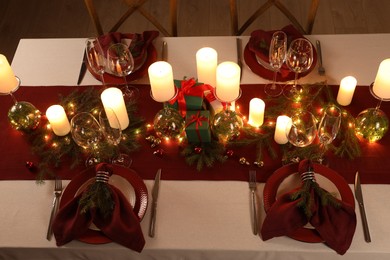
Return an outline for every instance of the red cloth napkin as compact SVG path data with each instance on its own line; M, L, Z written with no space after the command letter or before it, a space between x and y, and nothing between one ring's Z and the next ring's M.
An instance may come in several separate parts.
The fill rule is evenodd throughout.
M256 30L252 32L247 46L250 52L251 52L265 63L269 64L269 48L273 33L277 30L269 31L260 30ZM287 45L288 47L293 39L304 37L293 25L288 25L280 30L285 32L287 36ZM294 79L294 73L290 70L284 62L277 76L279 81L283 81L290 80ZM273 71L265 69L261 71L262 76L268 79L273 79ZM316 51L313 46L313 63L311 68L314 68L316 61ZM307 72L299 74L299 78L309 73L311 70L310 68Z
M308 220L302 209L296 205L301 201L301 197L293 201L290 196L299 189L298 188L284 194L278 198L268 211L261 230L262 239L265 241L274 237L289 235L309 222L318 232L327 245L341 255L347 251L352 241L356 226L356 217L354 207L336 199L339 203L338 207L330 205L323 205L321 199L313 189L310 191L313 202L311 207L312 217ZM303 160L299 166L299 173L307 172L311 163L307 160Z
M99 37L99 41L103 49L104 53L106 53L111 44L118 43L124 43L123 40L127 39L131 39L131 43L129 47L130 51L133 56L135 67L137 67L142 64L146 54L147 54L147 50L150 44L152 44L153 40L158 37L159 33L158 31L145 31L141 34L135 33L127 33L113 32Z
M81 213L81 207L79 207L79 201L83 193L77 195L62 208L58 212L53 223L53 232L56 239L57 246L61 246L75 239L77 239L87 231L93 222L108 238L115 242L138 252L141 252L145 243L144 237L140 225L140 221L138 217L134 212L130 204L121 191L111 185L107 184L111 190L112 198L115 204L111 217L105 218L103 217L95 207L85 213ZM96 172L101 171L108 171L112 174L112 168L107 164L103 163L96 166Z

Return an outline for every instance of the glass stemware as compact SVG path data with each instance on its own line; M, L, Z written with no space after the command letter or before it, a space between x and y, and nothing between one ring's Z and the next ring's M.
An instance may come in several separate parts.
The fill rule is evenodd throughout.
M120 153L118 146L121 140L122 136L122 132L121 128L120 123L115 113L112 109L108 108L104 108L99 114L99 121L102 132L108 144L115 146L117 150L117 154L111 158L111 162L115 164L121 165L126 167L130 167L132 160L127 154Z
M335 139L340 128L341 120L341 111L338 107L331 105L333 106L329 106L325 109L318 128L318 135L320 143L322 148L321 155L319 159L320 163L323 163L324 159L324 155L326 151L326 147Z
M291 85L286 85L283 90L283 94L290 100L299 101L301 98L299 94L302 92L302 86L297 84L298 78L299 73L303 73L310 69L313 61L313 48L311 42L306 39L302 38L298 38L292 41L287 52L286 63L289 69L295 73L294 83Z
M287 126L286 131L288 141L292 144L297 147L306 147L312 143L316 136L316 122L315 118L313 114L307 111L301 111L291 116L291 124Z
M97 38L89 38L86 40L86 44L85 49L88 62L88 63L91 68L96 74L100 75L103 85L105 85L104 78L104 74L106 66L106 61L105 57L104 52Z
M87 167L95 164L101 162L96 151L98 151L98 146L103 137L100 127L100 125L93 115L86 112L82 112L75 115L71 120L71 133L72 137L76 144L85 149L92 155L87 159L85 163Z
M138 95L138 89L134 87L129 87L127 81L126 76L130 75L134 69L134 60L130 51L127 45L120 43L112 44L107 51L107 67L109 71L113 74L117 76L122 77L125 83L126 90L124 91L124 95L130 98L136 98Z
M269 62L274 72L273 79L272 83L266 85L264 90L266 94L272 97L279 96L282 92L282 88L280 84L276 84L276 79L278 71L279 71L286 59L287 47L287 35L282 31L276 31L273 35L271 40L269 52Z

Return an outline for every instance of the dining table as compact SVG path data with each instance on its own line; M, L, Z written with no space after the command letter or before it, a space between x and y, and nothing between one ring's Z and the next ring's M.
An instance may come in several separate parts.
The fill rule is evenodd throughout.
M353 160L335 158L334 168L341 167L347 171L345 178L352 192L355 171L359 170L372 243L365 242L359 209L356 205L357 227L350 247L344 255L340 255L323 243L303 242L284 236L265 241L252 233L250 191L247 178L248 169L235 159L228 159L227 166L216 164L202 172L184 164L184 158L169 161L169 151L160 157L153 155L153 150L145 143L147 157L131 154L134 168L140 173L147 188L151 202L154 177L158 169L162 167L155 232L154 238L148 236L151 207L149 203L141 224L145 239L145 246L140 254L116 243L93 244L74 240L65 245L58 247L54 238L48 241L46 237L53 197L54 179L48 179L41 183L37 182L34 173L27 169L25 163L33 158L20 133L12 129L5 118L8 108L13 104L9 96L1 96L2 129L13 136L2 136L0 143L0 259L283 259L287 260L304 259L333 259L356 260L363 259L382 260L390 258L390 205L386 199L390 194L390 166L389 133L375 143L363 143L364 155ZM13 71L21 80L21 86L14 94L17 98L34 103L44 98L46 91L52 97L59 92L70 93L76 89L81 90L93 86L101 87L101 82L88 71L79 86L77 82L85 48L85 38L36 38L30 39L21 39L11 64ZM318 75L317 67L299 81L305 83L327 82L336 92L342 78L353 75L357 80L357 91L362 99L371 98L372 107L376 104L367 87L374 81L380 61L390 57L390 34L339 34L335 35L305 35L313 44L317 39L321 42L323 62L326 71L326 75ZM244 48L249 40L249 36L239 36L242 42L241 56L237 52L237 37L231 36L202 37L157 37L153 43L157 61L161 59L163 42L167 47L166 60L171 64L175 79L197 77L195 53L202 47L212 47L218 52L218 62L229 61L237 62L239 56L243 57ZM263 86L270 81L255 74L243 60L241 81L243 96L246 90L254 96L264 96ZM265 166L255 168L258 176L257 190L259 222L261 226L266 215L263 205L263 188L275 169ZM154 101L149 95L150 89L148 76L146 75L130 83L141 88L140 108L152 105L155 114L162 105ZM387 102L382 102L384 111L389 117L390 111ZM72 178L64 178L63 184L65 188ZM179 172L183 175L178 178L173 177L172 172ZM355 96L352 103L357 104L362 101ZM11 148L9 139L18 139ZM41 108L43 114L49 101ZM274 165L282 165L279 161Z

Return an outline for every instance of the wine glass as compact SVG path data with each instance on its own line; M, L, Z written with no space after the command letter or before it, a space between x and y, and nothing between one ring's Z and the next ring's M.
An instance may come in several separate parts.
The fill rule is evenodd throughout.
M100 125L93 115L86 112L82 112L75 115L71 120L71 133L72 137L76 144L90 152L92 155L85 162L86 166L91 166L95 164L100 162L100 158L98 158L98 146L103 137L100 127Z
M128 87L126 76L130 75L134 69L134 60L130 51L127 45L121 43L117 43L110 46L107 51L107 67L110 72L115 75L123 78L125 83L126 89L124 92L124 95L130 98L136 98L138 95L138 89L134 87Z
M110 108L105 107L99 114L99 121L101 129L107 143L116 147L117 149L117 155L111 158L111 162L115 164L121 165L126 167L130 167L132 160L127 154L123 154L119 152L118 146L121 140L122 136L122 132L121 128L120 123L114 111Z
M272 97L279 96L282 92L282 88L280 84L276 84L276 79L278 71L279 71L286 59L287 47L287 35L282 31L276 31L273 35L271 40L269 52L269 62L274 72L273 79L272 83L266 85L264 90L266 94Z
M291 124L287 126L286 131L288 141L292 144L297 147L306 147L312 143L316 136L316 120L313 114L307 111L301 111L294 114L291 118Z
M286 63L289 69L295 73L294 83L291 85L286 85L283 90L283 94L290 100L299 101L301 97L299 95L302 91L302 86L298 85L297 82L299 73L307 72L311 66L313 62L313 48L311 42L304 38L298 38L292 41L287 52Z
M88 62L88 63L91 68L96 74L100 75L103 85L105 85L104 78L104 74L106 66L106 61L105 57L104 52L97 38L88 38L86 41L86 45L85 50Z
M341 110L336 106L332 105L325 108L324 113L321 119L320 123L318 127L318 135L320 143L322 148L321 155L318 162L323 163L324 161L324 155L326 151L326 147L335 139L340 128L341 120Z

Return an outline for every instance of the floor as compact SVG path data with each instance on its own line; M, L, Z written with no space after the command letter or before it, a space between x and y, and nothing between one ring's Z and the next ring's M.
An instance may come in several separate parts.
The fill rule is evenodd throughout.
M82 0L0 0L0 53L5 55L11 63L20 38L65 38L86 37L95 35L95 30ZM348 34L371 33L390 33L390 0L320 0L320 2L312 34ZM230 17L229 0L178 0L178 36L232 35ZM283 27L289 22L276 7L271 7L242 34L247 35L255 29L275 29ZM135 0L94 0L105 24L114 24L114 19L125 11L125 2ZM168 24L168 0L149 0L142 7L158 17L164 24ZM150 22L138 13L134 13L131 17L119 30L123 31L132 32L154 29ZM297 18L301 22L305 21L306 16L311 0L277 0L284 4ZM237 0L239 25L267 0Z

